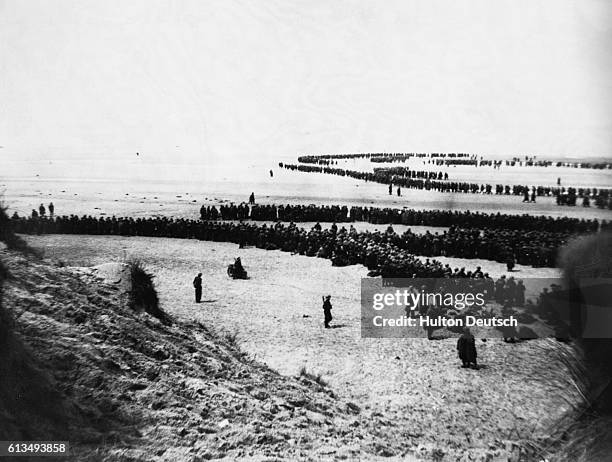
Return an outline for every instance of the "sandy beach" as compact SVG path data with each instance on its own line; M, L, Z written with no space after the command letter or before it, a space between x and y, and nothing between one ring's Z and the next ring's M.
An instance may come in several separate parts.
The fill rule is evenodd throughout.
M364 418L381 418L381 431L402 434L408 448L427 459L439 449L451 460L467 453L476 458L492 454L508 441L529 437L543 437L549 425L569 410L554 382L548 381L547 374L555 360L550 344L543 340L507 345L499 337L477 342L483 369L477 372L460 368L456 359L455 338L433 341L425 339L362 339L360 332L360 281L368 271L359 265L340 268L332 267L330 261L256 249L238 250L237 245L174 239L76 236L31 236L27 239L33 246L43 249L48 260L68 266L86 267L138 257L154 275L163 308L180 319L200 321L217 330L236 333L240 347L254 358L288 376L298 375L301 368L321 376L340 397L361 403L365 410ZM225 273L225 265L237 255L241 256L252 278L248 280L231 280ZM320 296L328 293L333 295L335 329L323 330ZM204 281L204 303L195 305L191 281L195 272L202 272ZM518 268L521 277L555 277L557 270ZM482 262L493 275L505 273L503 264ZM449 259L453 265L463 264L459 259Z

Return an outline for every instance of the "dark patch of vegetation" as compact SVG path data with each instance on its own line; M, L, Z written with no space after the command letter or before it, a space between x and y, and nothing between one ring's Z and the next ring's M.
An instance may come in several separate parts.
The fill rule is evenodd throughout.
M316 383L322 387L326 387L328 384L322 377L321 373L316 375L315 374L308 372L305 366L304 366L300 369L299 373L300 377L304 377L311 381Z
M31 255L38 258L42 258L43 254L40 250L30 247L24 239L15 234L12 221L7 212L8 208L4 202L0 201L0 241L5 243L8 249L16 250L28 255Z
M585 300L598 300L604 304L612 298L612 289L606 279L612 278L612 233L600 233L592 236L578 238L563 249L560 256L559 265L563 271L566 286L576 294L572 298L570 315L573 319L572 334L574 341L574 353L564 356L572 374L568 379L568 385L579 391L582 401L573 414L569 416L568 428L559 439L559 449L557 460L570 461L598 461L609 460L609 456L612 452L612 338L581 338L581 329L588 313ZM586 285L595 278L602 283L594 288ZM589 293L588 297L584 296L585 291L598 291Z
M9 333L12 327L12 320L7 313L4 308L3 303L3 292L4 282L8 275L8 271L0 259L0 351L5 350L7 345Z
M136 259L132 259L127 262L130 274L131 287L129 293L129 306L136 311L144 311L158 319L166 325L172 325L171 317L161 309L159 305L159 299L153 282L154 276L146 270L142 261Z

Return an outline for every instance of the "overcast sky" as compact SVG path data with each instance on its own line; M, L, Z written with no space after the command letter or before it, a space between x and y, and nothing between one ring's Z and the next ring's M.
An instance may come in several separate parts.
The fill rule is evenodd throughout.
M509 154L607 155L612 153L612 2L604 0L496 1L421 0L417 1L276 1L40 0L0 0L0 158L109 156L118 158L135 153L165 160L270 158L303 153L409 151Z

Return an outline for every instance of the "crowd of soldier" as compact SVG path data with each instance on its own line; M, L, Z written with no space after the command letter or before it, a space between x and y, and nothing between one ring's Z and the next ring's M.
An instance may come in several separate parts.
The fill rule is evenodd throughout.
M38 212L36 209L32 209L31 216L34 218L41 217L45 217L46 215L46 210L47 210L42 202L38 208ZM51 201L48 205L49 216L53 217L54 215L54 205Z
M390 225L386 232L374 231L357 232L351 224L348 232L344 227L339 231L335 223L327 230L323 230L319 222L309 233L292 223L286 227L279 222L274 226L258 226L251 223L215 222L200 220L157 218L128 218L77 216L46 218L23 218L13 215L13 221L16 232L47 234L46 233L175 237L227 241L267 248L277 248L305 255L329 258L336 267L362 263L372 270L382 270L397 266L402 275L412 267L421 267L421 263L415 261L414 254L429 257L442 256L464 258L477 258L507 263L510 270L516 261L520 264L551 267L555 266L558 249L570 238L570 234L537 231L461 228L453 226L447 231L433 233L417 234L409 230L399 236ZM428 262L426 268L437 266Z
M503 165L508 166L562 167L588 169L612 169L612 163L606 162L574 162L558 161L538 159L534 156L514 157L506 160L488 159L474 154L462 153L362 153L358 154L324 155L311 155L298 157L298 162L302 163L319 164L329 165L329 160L334 159L344 159L369 158L371 162L382 163L404 162L416 158L430 158L429 162L434 162L438 165L466 165L499 167Z
M448 173L440 171L430 171L428 170L424 171L416 170L405 167L382 167L373 169L375 176L383 179L387 178L397 180L389 183L396 184L400 184L398 179L406 179L410 178L415 179L448 180L449 178Z
M447 231L432 233L428 231L423 234L418 234L408 230L401 235L398 245L402 248L419 255L436 257L441 256L461 258L490 260L508 264L511 270L515 263L536 267L555 267L559 249L567 242L571 235L563 233L554 233L539 231L519 231L480 229L464 229L452 227Z
M329 161L351 159L367 158L376 163L379 159L402 159L404 160L412 158L425 158L429 157L434 158L450 158L469 157L469 154L461 153L354 153L352 154L336 154L314 155L302 155L297 158L298 162L302 163L319 164L327 165ZM384 162L387 160L381 160L378 162Z
M536 216L527 214L519 215L503 214L499 212L493 214L478 212L451 210L426 210L367 207L360 206L318 205L290 205L262 204L250 205L242 204L227 204L219 206L201 206L199 217L203 220L234 220L249 219L259 221L327 222L367 222L375 224L399 224L411 226L423 226L444 227L457 226L461 228L482 228L527 231L542 231L560 233L586 233L612 229L612 223L604 220L600 223L595 219L584 219L565 217Z
M604 188L579 188L560 186L531 186L518 184L512 185L496 185L457 181L413 177L397 175L390 172L391 169L379 169L375 172L367 172L336 168L311 165L281 164L280 166L290 170L312 173L321 173L342 176L346 176L367 182L374 182L412 189L431 190L440 192L482 194L509 195L521 195L530 194L533 203L536 197L562 197L556 201L560 205L576 205L577 199L587 197L586 201L582 200L582 205L588 207L592 200L598 208L607 208L612 209L612 190ZM427 172L422 175L428 175L433 172ZM434 172L437 178L440 172Z

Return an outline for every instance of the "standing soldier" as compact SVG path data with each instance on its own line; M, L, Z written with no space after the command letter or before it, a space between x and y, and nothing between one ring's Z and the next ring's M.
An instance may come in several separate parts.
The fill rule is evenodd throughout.
M398 197L401 196L401 189L399 186L397 189L397 195Z
M252 192L249 198L249 204L255 204L255 197L254 192Z
M327 328L331 328L329 324L333 318L331 313L332 307L332 305L330 301L332 295L328 295L324 297L323 298L324 323L326 329Z
M392 196L392 184L389 184L388 191L390 196L391 194Z
M523 203L525 202L529 202L529 191L527 186L525 186L524 190L524 194Z
M196 303L200 303L201 302L202 290L202 273L198 273L198 275L194 278L193 285L195 289L195 299Z
M44 217L46 212L44 205L41 203L39 207L39 215L42 217Z
M55 216L54 215L54 206L52 202L50 202L48 206L49 212L51 217Z
M507 272L512 272L514 268L515 264L515 261L514 256L510 250L509 249L506 259Z
M477 361L477 353L475 345L475 339L468 328L466 327L463 333L458 340L457 344L457 348L459 359L463 362L461 367L465 368L469 368L472 363L476 369L478 368Z

